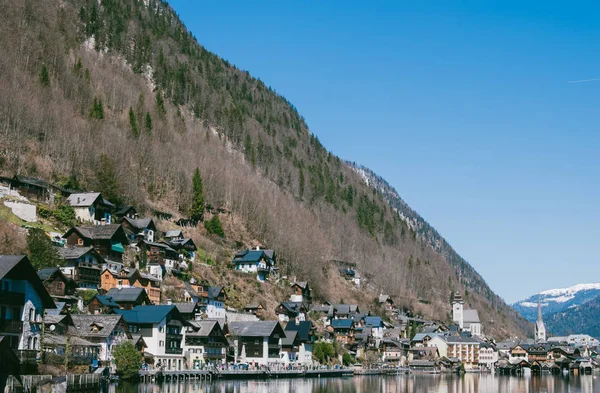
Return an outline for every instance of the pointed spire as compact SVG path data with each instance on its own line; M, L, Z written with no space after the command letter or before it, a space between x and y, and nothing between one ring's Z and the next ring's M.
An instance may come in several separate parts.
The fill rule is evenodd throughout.
M542 321L542 312L540 299L540 295L538 293L538 298L537 315L537 321Z

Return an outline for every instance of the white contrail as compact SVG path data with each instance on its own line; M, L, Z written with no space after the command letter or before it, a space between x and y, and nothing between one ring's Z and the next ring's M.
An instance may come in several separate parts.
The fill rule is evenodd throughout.
M585 82L600 81L600 78L595 78L593 79L578 80L568 81L568 83L580 83Z

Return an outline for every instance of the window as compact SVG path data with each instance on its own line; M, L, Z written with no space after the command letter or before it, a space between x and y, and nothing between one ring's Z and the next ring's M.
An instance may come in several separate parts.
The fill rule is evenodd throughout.
M2 281L2 290L5 291L9 291L10 289L10 282L6 281Z
M77 241L78 246L83 246L84 244L84 242L82 238L78 238Z
M35 309L31 308L29 311L29 321L34 321L35 315Z
M158 329L158 330L161 334L164 330L164 327L162 326L161 325Z
M160 340L162 341L159 341L159 347L164 347L164 341Z

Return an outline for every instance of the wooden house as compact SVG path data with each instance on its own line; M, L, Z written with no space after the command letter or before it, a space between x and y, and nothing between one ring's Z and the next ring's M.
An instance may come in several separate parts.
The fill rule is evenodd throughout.
M67 201L74 210L77 220L82 223L88 223L98 225L112 223L112 213L116 207L113 204L102 197L101 193L95 192L90 192L86 193L72 193L67 199Z
M46 289L51 296L63 297L72 295L75 291L75 282L71 279L66 277L58 267L43 268L37 272L38 276L42 281Z
M67 247L93 247L104 259L118 262L122 262L124 250L124 246L129 243L123 228L117 224L103 225L81 226L73 227L66 232L63 236L67 241Z

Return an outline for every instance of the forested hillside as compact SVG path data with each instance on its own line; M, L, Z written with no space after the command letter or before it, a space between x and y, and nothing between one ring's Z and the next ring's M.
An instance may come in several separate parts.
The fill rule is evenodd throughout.
M148 214L167 211L176 218L188 216L192 195L192 173L199 167L208 204L228 211L267 246L277 250L282 271L310 280L318 298L340 301L327 282L331 260L352 262L371 279L372 289L392 294L403 304L426 316L447 320L451 290L462 293L470 306L479 308L485 330L500 338L512 334L523 334L529 325L496 296L468 263L458 256L439 234L386 187L366 183L358 170L327 151L292 104L259 80L203 48L186 29L166 2L151 0L28 0L16 2L0 0L3 19L0 29L0 173L7 175L18 173L41 177L67 187L100 191L111 201L132 203ZM232 248L241 246L234 230L225 235Z
M598 322L600 318L600 296L575 307L570 308L566 310L554 313L544 316L544 318L547 330L554 336L563 336L571 334L587 334L596 338L600 337L600 323Z

